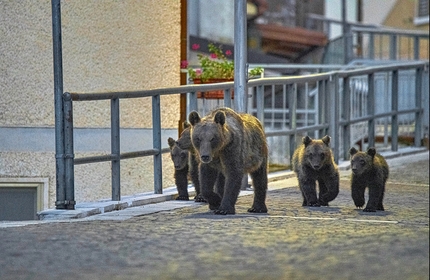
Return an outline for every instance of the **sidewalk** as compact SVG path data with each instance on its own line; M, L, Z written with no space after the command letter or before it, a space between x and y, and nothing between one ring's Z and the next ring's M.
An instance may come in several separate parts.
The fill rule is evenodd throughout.
M117 216L122 217L132 216L157 212L166 210L167 205L172 205L172 210L182 206L184 203L173 201L177 195L176 187L170 187L163 190L163 194L155 194L151 192L136 194L132 196L123 196L121 201L112 201L109 199L93 202L77 203L74 210L63 210L51 209L43 211L39 214L39 219L44 221L51 220L76 219L102 214L102 217L93 219L103 219L108 216L113 217ZM395 158L427 151L423 148L417 148L409 147L401 149L397 152L388 151L380 153L388 159ZM282 179L294 177L294 179L289 181L286 186L296 186L297 182L295 178L295 175L292 171L282 171L268 174L269 182L276 181ZM344 161L339 163L339 170L345 170L349 169L349 161ZM188 190L190 194L190 198L194 196L194 188L190 185ZM252 191L242 191L240 195L247 195L252 194ZM165 202L170 201L161 205L153 205L151 204ZM143 207L135 208L138 206L143 206L148 205L147 207ZM0 222L0 228L5 225ZM16 225L23 224L19 222L15 222ZM274 188L269 185L269 190Z
M341 183L339 196L327 207L312 208L301 206L302 200L296 178L291 174L272 174L267 200L269 214L252 214L245 212L252 202L252 192L243 191L236 205L236 215L219 216L211 214L206 204L180 201L166 201L142 206L128 207L120 211L113 211L81 218L37 221L33 223L9 225L0 222L0 279L312 279L429 279L429 152L407 151L401 156L389 156L390 175L384 200L385 212L365 213L355 209L350 195L348 163L341 163Z

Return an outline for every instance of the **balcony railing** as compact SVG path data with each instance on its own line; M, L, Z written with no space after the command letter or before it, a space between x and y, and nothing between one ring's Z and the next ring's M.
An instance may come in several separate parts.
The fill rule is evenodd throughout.
M395 152L398 148L398 138L402 124L408 125L415 138L414 146L421 146L421 140L428 131L428 62L399 63L375 67L370 67L348 70L341 70L302 76L262 78L248 81L248 112L254 114L264 123L270 151L272 155L279 150L286 151L285 158L289 161L298 139L304 135L319 137L327 134L332 137L332 146L336 162L347 157L347 149L354 144L357 124L361 129L359 133L367 138L367 146L374 146L379 123L385 124L389 129L382 130L385 136L390 136L391 142L390 148ZM112 165L112 201L120 201L120 162L129 158L149 156L153 156L154 174L154 193L162 193L162 153L169 152L161 148L160 96L165 95L188 93L188 111L201 110L200 105L206 100L198 100L197 92L220 89L225 91L224 101L213 106L226 106L233 107L230 97L230 91L234 86L234 81L216 84L190 85L141 91L94 93L64 93L64 140L65 154L64 161L66 182L63 190L66 195L66 200L74 204L74 165L106 161L110 161ZM111 153L92 157L74 158L73 135L73 104L77 102L96 101L99 100L111 100ZM153 149L124 153L120 152L119 137L121 129L119 119L120 99L147 98L152 101ZM380 74L386 82L384 87L377 86ZM283 142L271 141L277 137L283 138ZM402 99L403 92L407 93L407 101Z

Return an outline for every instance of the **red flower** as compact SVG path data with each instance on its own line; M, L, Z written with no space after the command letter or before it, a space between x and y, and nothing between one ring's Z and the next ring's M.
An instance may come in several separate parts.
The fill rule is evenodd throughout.
M224 53L228 56L232 55L232 52L229 50L228 50Z
M184 60L182 62L181 60L180 68L182 69L186 69L187 68L189 63L187 62L189 61Z
M218 56L214 53L213 53L209 56L213 59L216 59L217 57Z
M198 44L193 44L192 47L193 50L198 50L200 47L200 45Z

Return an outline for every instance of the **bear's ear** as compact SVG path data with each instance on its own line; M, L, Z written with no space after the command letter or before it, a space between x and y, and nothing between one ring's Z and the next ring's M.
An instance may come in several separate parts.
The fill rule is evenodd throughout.
M328 146L329 146L331 138L329 138L331 137L327 135L322 138L323 143L324 143Z
M306 146L308 146L312 141L312 139L308 136L306 136L302 138L302 143Z
M172 138L170 136L168 139L168 144L171 149L175 144L176 141Z
M350 148L349 152L351 156L352 156L358 152L356 148L355 147L351 147L353 148Z
M184 129L185 129L191 126L189 122L185 121L184 120L182 127Z
M224 125L225 123L225 119L226 117L224 112L219 111L219 112L216 113L214 119L215 123L217 123L221 125Z
M199 112L193 111L189 114L189 115L188 119L192 126L194 126L201 121L201 119L198 113Z
M367 154L370 155L372 157L374 157L376 153L376 149L374 147L370 147L369 149L368 147Z

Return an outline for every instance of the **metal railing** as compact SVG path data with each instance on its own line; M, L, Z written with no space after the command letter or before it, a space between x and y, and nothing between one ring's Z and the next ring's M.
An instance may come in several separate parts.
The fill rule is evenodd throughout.
M296 141L299 136L306 134L312 134L316 137L321 137L326 134L332 137L334 157L337 162L340 157L347 158L346 152L351 142L351 129L354 124L361 122L367 122L368 142L369 147L374 145L376 120L382 118L390 118L391 134L391 149L395 152L398 148L398 124L399 116L406 114L414 114L413 122L416 146L420 146L420 141L423 136L423 97L428 98L428 62L413 62L332 72L293 77L260 78L248 81L249 93L249 112L255 115L264 123L271 118L265 105L266 87L275 87L280 86L282 90L281 101L272 103L281 107L282 113L287 115L283 124L277 129L266 129L266 135L268 139L275 137L288 137L287 143L282 149L288 150L290 156L296 146ZM153 156L154 172L154 193L162 193L162 153L168 152L168 149L162 149L161 140L160 97L163 95L188 93L188 110L198 110L198 104L197 93L207 91L220 89L224 91L224 104L216 105L232 107L231 96L231 90L234 86L234 82L215 84L191 85L140 91L97 93L63 93L64 111L65 135L64 139L65 153L72 156L65 157L66 175L65 191L74 201L74 165L108 161L112 163L112 201L121 201L120 188L120 164L121 160L138 157ZM97 156L74 158L73 135L73 102L97 101L95 100L111 100L111 153ZM153 149L124 153L120 153L120 136L119 107L120 100L132 98L152 98ZM375 106L378 94L375 90L375 76L379 73L390 73L391 85L391 105L388 111L378 111ZM365 113L357 116L353 114L354 111L350 87L352 78L367 76L368 89L365 103L366 109ZM413 71L415 83L413 96L415 100L412 107L400 109L398 96L399 88L399 74L403 71ZM427 77L427 88L423 90L423 78ZM310 94L310 84L315 85L315 90ZM306 102L299 101L309 97L314 98ZM309 114L304 118L303 113ZM301 107L304 103L306 107Z
M322 63L327 64L347 64L353 60L363 59L366 60L385 60L394 62L400 60L429 60L429 32L417 30L400 30L382 26L367 24L348 22L344 24L341 20L328 19L320 15L312 14L307 14L307 26L309 29L318 30L325 33L330 39L330 33L332 28L344 29L346 32L340 36L331 40L326 46Z

